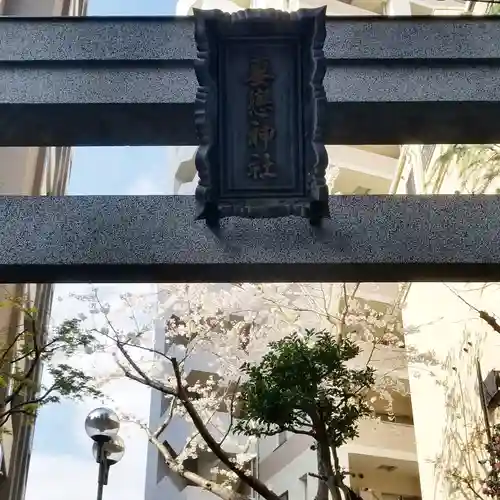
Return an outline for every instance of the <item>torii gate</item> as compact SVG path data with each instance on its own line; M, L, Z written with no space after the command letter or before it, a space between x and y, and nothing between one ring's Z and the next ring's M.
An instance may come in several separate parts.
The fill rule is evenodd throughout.
M214 281L219 282L266 281L327 281L500 280L500 199L495 196L334 196L329 201L332 218L319 227L311 227L305 219L293 218L262 220L228 220L216 231L195 220L195 207L193 197L4 197L0 198L0 282ZM196 145L193 115L197 83L192 64L196 55L192 18L163 17L159 18L0 18L0 146L65 145ZM328 18L325 47L327 108L326 144L478 143L500 141L500 20L493 18L444 17L364 18Z

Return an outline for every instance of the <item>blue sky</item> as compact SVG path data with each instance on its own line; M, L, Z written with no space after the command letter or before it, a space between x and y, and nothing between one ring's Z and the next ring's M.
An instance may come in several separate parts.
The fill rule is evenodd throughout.
M98 195L133 194L158 194L168 192L173 188L170 183L172 176L167 176L167 147L87 147L85 148L75 148L73 154L73 165L68 189L69 195L82 195L93 194Z
M97 468L90 451L91 445L83 430L84 418L89 408L70 403L63 403L42 410L37 424L26 500L86 500L94 498L96 486ZM171 176L167 175L167 147L87 147L74 149L73 163L68 193L72 195L159 194L172 192ZM105 492L105 500L139 500L144 497L145 444L135 441L127 443L127 451L124 460L111 471L110 480ZM88 15L118 15L122 16L145 15L172 15L175 11L175 2L171 0L90 0ZM69 292L68 285L56 287L55 296Z
M150 15L173 15L175 10L175 2L171 0L89 0L88 15L111 15L128 16L141 15L145 16Z

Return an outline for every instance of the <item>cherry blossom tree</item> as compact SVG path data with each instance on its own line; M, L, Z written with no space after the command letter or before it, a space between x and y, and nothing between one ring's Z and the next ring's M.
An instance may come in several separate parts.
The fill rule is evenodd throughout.
M156 294L144 296L122 295L119 308L101 297L98 289L75 298L87 304L89 313L81 317L90 335L101 336L100 352L109 352L115 362L115 369L104 376L101 384L122 377L151 389L162 396L166 409L160 422L143 422L129 415L125 417L141 425L150 443L158 449L168 469L189 483L210 491L224 500L247 498L249 490L253 490L267 500L278 500L279 496L251 472L251 464L255 457L257 436L242 436L233 431L244 409L242 386L248 379L248 372L242 368L258 364L269 350L270 343L291 336L303 337L310 328L326 332L337 345L352 343L354 356L345 359L346 369L355 370L355 366L374 374L366 401L367 411L359 410L359 419L374 413L374 403L383 399L390 413L393 391L406 393L407 389L397 373L406 363L398 304L375 308L358 298L359 285L317 284L245 284L201 285L172 284L161 286ZM168 427L181 420L188 424L190 431L185 442L180 447L168 440ZM212 467L209 472L202 473L192 466L193 460L210 455ZM311 474L319 479L318 500L323 500L327 478L313 470ZM377 368L383 357L385 364L394 350L394 362L387 372ZM355 432L346 434L346 441L355 436Z

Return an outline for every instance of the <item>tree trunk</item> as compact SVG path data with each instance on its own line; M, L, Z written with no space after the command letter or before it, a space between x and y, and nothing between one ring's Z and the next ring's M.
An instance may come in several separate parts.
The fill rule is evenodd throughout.
M329 440L325 425L320 414L317 419L314 423L314 433L316 437L317 449L317 463L319 475L322 479L319 480L316 500L323 500L325 495L324 491L326 490L326 498L328 498L328 490L331 494L333 500L343 500L337 485L339 484L338 479L340 479L339 472L341 471L334 470L331 458Z
M329 496L329 489L327 484L325 480L320 478L327 478L327 473L323 464L321 457L320 447L317 445L317 460L318 476L319 476L317 488L317 492L314 500L328 500Z
M331 494L333 500L342 500L342 497L340 493L342 483L342 479L339 470L336 470L333 466L330 453L330 447L326 444L322 443L318 447L320 451L321 462L324 464L324 472L323 474L326 479L325 484L327 488Z
M341 489L345 496L346 500L360 500L360 497L343 482L344 477L340 474L340 466L337 449L331 446L332 457L333 456L334 469L336 476L338 479L337 483L339 488Z
M343 482L344 478L340 466L337 449L331 446L325 426L320 416L315 422L314 429L317 445L317 455L319 482L315 500L325 500L330 492L333 500L362 500L357 494Z

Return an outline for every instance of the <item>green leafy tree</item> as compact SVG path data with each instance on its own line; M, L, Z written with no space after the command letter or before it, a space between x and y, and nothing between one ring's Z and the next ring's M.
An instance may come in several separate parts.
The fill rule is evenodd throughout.
M95 386L93 377L87 374L82 370L70 365L67 361L69 357L80 352L94 350L97 343L94 336L80 328L80 320L76 319L67 320L53 329L48 329L42 319L44 312L39 311L24 298L14 298L1 303L1 307L14 309L19 319L18 327L5 332L0 336L0 432L9 432L8 423L14 415L23 415L26 422L31 422L42 405L59 402L63 398L81 399L85 397L102 397L101 391ZM43 368L47 370L47 382L42 383L41 377Z
M304 334L294 333L280 340L270 343L268 351L259 363L243 365L243 371L248 379L241 386L241 417L234 428L236 432L259 437L273 435L286 431L297 434L305 434L313 438L317 454L318 482L317 500L327 500L329 491L334 500L341 499L340 489L350 498L352 493L343 482L346 472L339 465L338 448L357 436L357 426L359 419L372 413L366 395L376 381L373 367L350 368L348 363L360 354L360 347L350 339L331 335L328 331L307 330Z

